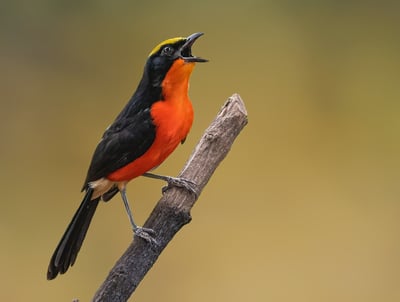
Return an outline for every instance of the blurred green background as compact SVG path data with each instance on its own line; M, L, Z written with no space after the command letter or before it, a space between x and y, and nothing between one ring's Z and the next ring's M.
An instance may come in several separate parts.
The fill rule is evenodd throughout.
M66 274L49 283L45 277L49 258L81 199L80 189L93 151L103 131L112 121L132 94L140 78L145 60L153 47L164 39L202 31L206 33L195 45L193 53L211 60L206 64L198 64L192 76L190 93L196 112L195 122L187 141L156 171L163 174L176 175L205 129L228 97L237 91L244 99L249 113L249 124L236 141L231 152L212 178L192 212L193 221L177 235L139 287L131 300L144 301L361 301L400 301L400 172L400 101L400 6L398 1L219 1L72 1L38 0L34 1L2 1L0 9L0 76L1 194L0 229L2 245L0 253L1 301L88 301L131 240L132 234L120 197L99 208L75 266ZM140 178L129 184L128 193L138 222L143 223L160 196L162 182Z

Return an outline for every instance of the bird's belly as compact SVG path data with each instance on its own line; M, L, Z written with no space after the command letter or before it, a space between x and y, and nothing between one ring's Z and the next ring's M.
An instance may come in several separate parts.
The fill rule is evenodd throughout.
M156 136L154 142L144 154L127 165L108 175L108 179L116 182L127 181L139 176L148 171L158 166L174 151L181 141L185 139L191 127L193 120L193 115L192 106L188 100L189 104L184 107L186 111L182 112L174 108L159 108L154 105L152 109L153 115L153 120L156 127ZM162 110L162 114L158 114Z

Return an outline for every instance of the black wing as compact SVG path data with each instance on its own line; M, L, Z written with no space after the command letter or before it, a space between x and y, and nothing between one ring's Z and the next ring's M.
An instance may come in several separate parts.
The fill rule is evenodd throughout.
M146 152L152 144L155 138L156 130L150 114L150 107L139 111L132 115L120 115L116 120L105 132L94 153L84 185L84 190L88 183L104 177L135 160Z

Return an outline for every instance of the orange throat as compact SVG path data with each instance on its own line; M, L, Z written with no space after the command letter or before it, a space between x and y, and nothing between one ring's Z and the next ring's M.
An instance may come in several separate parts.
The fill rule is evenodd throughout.
M187 63L182 59L177 59L173 64L170 69L167 73L162 83L162 89L163 97L166 101L184 97L187 98L188 93L189 79L195 65L195 63Z

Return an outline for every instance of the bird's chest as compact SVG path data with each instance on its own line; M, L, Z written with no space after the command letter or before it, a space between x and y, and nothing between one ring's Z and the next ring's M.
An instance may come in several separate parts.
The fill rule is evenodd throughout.
M193 119L193 110L191 102L186 96L182 98L176 98L157 102L152 106L151 111L152 118L156 128L156 136L154 144L156 144L160 146L162 150L168 153L172 152L181 141L185 139L192 125Z

